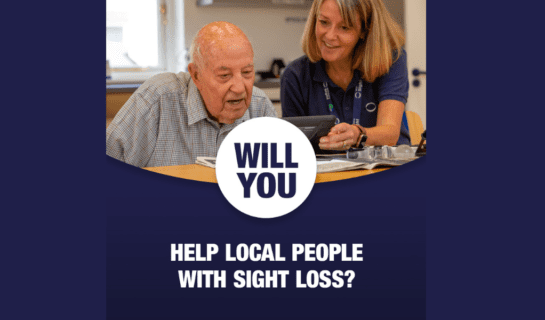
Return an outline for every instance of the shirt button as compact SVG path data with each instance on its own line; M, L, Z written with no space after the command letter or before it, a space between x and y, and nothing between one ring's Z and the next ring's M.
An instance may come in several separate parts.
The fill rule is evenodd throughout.
M350 109L347 107L344 109L348 111Z

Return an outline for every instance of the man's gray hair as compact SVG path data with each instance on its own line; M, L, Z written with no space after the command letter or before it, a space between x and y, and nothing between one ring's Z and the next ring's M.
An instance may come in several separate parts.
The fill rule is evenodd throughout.
M190 47L189 53L190 57L190 63L193 63L197 65L197 67L201 67L203 57L201 51L201 43L198 38L199 38L199 34L197 34L193 39L191 44Z

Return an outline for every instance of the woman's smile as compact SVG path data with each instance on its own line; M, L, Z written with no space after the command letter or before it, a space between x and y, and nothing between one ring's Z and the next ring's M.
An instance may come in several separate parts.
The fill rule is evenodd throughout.
M319 47L323 59L328 62L333 63L350 61L354 48L359 40L361 24L353 26L348 26L341 16L339 8L335 1L325 0L322 5L316 23L316 37L321 44Z

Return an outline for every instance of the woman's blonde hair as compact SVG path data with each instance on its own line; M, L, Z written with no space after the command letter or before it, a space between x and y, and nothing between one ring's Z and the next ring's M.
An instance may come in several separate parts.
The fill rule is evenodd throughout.
M402 47L405 42L404 32L398 23L394 20L381 0L335 0L340 9L341 17L349 27L357 26L356 21L360 18L363 37L355 46L352 61L352 68L361 70L363 80L372 83L377 78L387 73L392 64L397 60L402 52ZM314 0L306 24L302 39L302 49L313 64L322 59L315 33L317 19L322 3L326 0ZM393 58L393 52L398 53Z

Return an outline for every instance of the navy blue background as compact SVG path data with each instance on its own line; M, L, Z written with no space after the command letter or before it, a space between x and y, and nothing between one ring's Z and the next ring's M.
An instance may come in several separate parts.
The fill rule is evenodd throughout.
M536 247L541 230L538 222L541 189L527 180L539 173L539 165L520 156L540 136L541 118L539 103L541 67L532 48L532 23L540 18L528 16L535 11L521 3L504 7L484 1L470 4L428 2L427 123L430 152L424 160L369 177L318 186L311 195L316 204L325 199L337 200L348 195L348 202L363 197L370 200L370 212L364 211L368 201L338 207L347 220L366 223L362 231L386 224L385 230L394 230L396 226L377 219L373 214L394 215L396 208L410 201L407 217L420 221L414 208L426 203L426 319L530 319L538 313L541 300L536 283L541 249ZM3 20L4 42L10 49L4 49L4 76L11 85L4 90L3 117L3 237L3 289L10 295L2 309L12 320L49 317L75 319L102 319L107 316L106 291L117 282L107 280L107 239L113 244L117 239L108 234L139 229L124 241L170 240L180 235L161 231L156 239L152 228L176 221L177 207L193 212L201 208L195 196L207 191L206 202L217 201L226 217L241 227L253 223L232 210L212 185L179 180L128 167L106 157L104 143L104 57L105 5L100 3L75 6L72 1L32 2L32 10L25 10L24 20L7 6L4 12L13 14ZM342 220L326 216L314 218L303 207L276 225L258 225L257 230L270 231L274 226L287 233L290 242L306 235L290 233L289 228L313 221L321 228ZM385 269L372 271L373 263L365 260L356 274L353 290L363 295L379 291L360 282L369 274L384 275ZM356 227L349 225L349 232L338 235L315 235L312 241L351 240ZM364 257L378 257L392 247L364 244ZM154 261L161 253L152 246L144 246L138 254ZM247 240L272 241L279 235L265 232ZM241 294L256 293L256 298L278 294L274 291L241 290ZM305 294L324 294L328 299L335 290L303 289ZM125 203L127 210L112 217L113 203ZM341 302L340 318L346 316L355 307ZM145 215L126 224L122 223L128 214ZM177 264L155 262L159 268L177 269ZM403 192L404 196L387 197L385 191L394 190ZM168 215L152 221L150 208L157 208L157 215ZM367 234L378 243L386 234ZM252 304L243 305L236 301L242 312L251 310ZM194 306L204 309L217 307L203 302ZM355 208L371 215L351 216ZM501 153L510 147L522 153ZM220 294L204 289L199 294ZM326 305L323 300L316 299L316 306ZM157 272L167 282L169 275ZM174 293L172 288L154 288ZM183 220L204 218L186 216ZM219 218L209 215L210 222ZM146 306L131 306L141 310Z
M114 180L127 181L119 191L119 183L106 186L103 191L117 196L108 198L107 237L107 315L112 319L135 318L164 319L186 317L269 319L288 318L299 319L364 317L368 319L425 319L425 263L426 237L425 200L416 205L414 199L422 198L422 191L408 187L409 183L396 186L390 185L392 177L416 183L410 185L423 185L426 159L368 177L315 185L309 197L302 205L291 213L275 219L257 219L239 212L226 201L216 184L175 179L127 166L111 158L105 162ZM306 262L301 258L296 262L291 261L291 243L348 243L362 243L364 262L342 262L339 256L334 262ZM296 289L296 270L302 270L305 275L308 270L354 270L356 274L351 288L330 289ZM230 243L233 248L240 243L251 244L279 243L286 262L224 262L225 243ZM232 285L234 270L290 270L285 289L237 289ZM177 270L193 270L227 270L227 289L180 289ZM170 262L170 243L217 243L221 250L211 262ZM397 195L384 196L391 188L402 191Z

